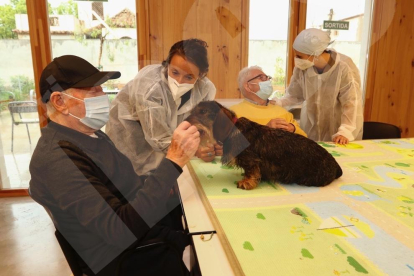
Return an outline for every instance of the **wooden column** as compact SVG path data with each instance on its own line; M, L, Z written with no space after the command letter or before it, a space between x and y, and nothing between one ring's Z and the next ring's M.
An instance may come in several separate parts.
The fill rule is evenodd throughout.
M242 37L241 44L241 68L248 66L249 50L249 32L250 20L249 22L250 14L250 0L242 0L241 21L243 27L244 25L244 29L242 29L242 34L241 32Z
M31 46L34 74L36 97L38 105L39 120L40 127L44 127L47 123L46 108L41 99L39 85L39 81L42 70L52 61L51 44L49 29L48 15L47 0L26 0L29 25L29 30Z
M226 0L180 0L174 1L152 0L136 0L138 12L138 26L140 68L149 64L160 64L166 57L171 46L177 41L192 38L198 38L207 42L210 66L208 77L215 85L217 89L216 98L240 98L237 81L238 72L248 64L248 18L249 0L230 1Z
M369 56L369 63L367 71L366 99L364 115L365 121L376 121L394 124L398 126L402 131L402 137L414 137L414 20L414 1L410 0L376 0L375 2L372 26L371 46Z
M137 29L138 47L138 66L140 70L147 65L151 64L150 60L151 60L150 42L149 37L150 37L149 28L149 5L148 0L136 0L136 14L137 26L136 31Z
M290 15L289 22L288 39L287 48L288 46L287 68L286 73L287 71L287 78L286 87L288 86L293 73L294 66L294 58L293 43L295 39L300 32L306 28L306 20L307 4L307 0L290 0Z

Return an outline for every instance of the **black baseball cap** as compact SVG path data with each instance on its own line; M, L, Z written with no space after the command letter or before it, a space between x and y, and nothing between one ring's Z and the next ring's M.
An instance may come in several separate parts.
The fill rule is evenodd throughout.
M40 93L42 97L42 101L46 103L49 101L51 93L58 91L63 91L70 88L76 88L93 87L98 86L110 79L116 79L120 77L121 73L117 71L100 71L86 60L77 56L71 55L66 55L55 58L51 63L46 66L41 75L39 83L40 87Z

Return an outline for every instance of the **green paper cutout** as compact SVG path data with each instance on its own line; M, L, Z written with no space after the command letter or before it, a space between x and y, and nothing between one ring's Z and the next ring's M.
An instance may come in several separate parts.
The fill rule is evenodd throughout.
M357 272L362 272L360 273L368 274L368 271L352 257L350 256L348 256L347 260L350 265L354 267Z
M410 164L402 163L395 163L395 165L402 167L410 167Z
M338 248L338 249L341 253L346 254L346 252L337 244L335 244L335 247Z
M245 241L243 245L243 248L250 251L254 251L254 249L250 242L246 241Z
M335 145L331 145L323 142L319 142L318 144L326 148L335 148Z
M314 259L314 257L307 249L303 248L301 251L302 256L306 258Z

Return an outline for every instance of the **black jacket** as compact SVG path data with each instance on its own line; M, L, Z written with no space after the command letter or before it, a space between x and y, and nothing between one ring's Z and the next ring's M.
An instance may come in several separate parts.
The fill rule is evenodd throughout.
M44 207L51 217L56 227L82 258L88 268L97 273L110 263L114 261L121 253L135 242L146 239L161 238L171 241L182 251L188 243L188 239L184 233L156 224L161 219L171 211L166 204L172 189L182 171L180 167L168 159L164 159L156 170L149 177L141 177L136 174L129 159L117 150L109 138L101 131L96 131L97 139L50 121L49 125L42 129L42 135L33 154L30 166L31 179L30 184L30 194L32 198Z

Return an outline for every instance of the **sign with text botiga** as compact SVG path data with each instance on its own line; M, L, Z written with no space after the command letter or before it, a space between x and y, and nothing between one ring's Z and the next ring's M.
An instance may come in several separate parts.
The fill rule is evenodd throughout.
M324 21L323 28L325 29L342 30L349 30L349 22L347 21Z

